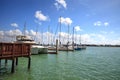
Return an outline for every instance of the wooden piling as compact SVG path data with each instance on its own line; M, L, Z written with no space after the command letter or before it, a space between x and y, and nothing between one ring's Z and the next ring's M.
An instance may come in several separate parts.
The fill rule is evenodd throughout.
M18 65L18 57L16 57L16 65Z
M12 61L11 73L14 73L15 71L15 65L14 67L15 62L14 64L15 60L13 58Z
M73 40L72 44L73 52L74 50L74 42Z
M0 69L1 67L1 58L0 60Z
M67 51L69 51L68 48L69 46L69 42L67 42Z
M58 39L56 39L56 52L58 55Z
M6 58L5 60L5 66L7 66L7 62L8 62Z
M31 57L28 57L28 71L30 69L31 63Z

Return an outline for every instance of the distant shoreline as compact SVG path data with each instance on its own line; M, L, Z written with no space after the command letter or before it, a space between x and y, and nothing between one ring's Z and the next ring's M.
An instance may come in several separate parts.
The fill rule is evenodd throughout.
M90 44L83 44L83 46L87 46L96 47L120 47L120 45L102 45Z
M105 44L107 45L99 44L80 44L82 45L78 44L74 44L75 45L82 46L86 46L90 47L88 46L95 47L120 47L120 45L115 45ZM48 46L48 44L44 44L45 45L43 46ZM43 44L35 44L38 45L43 45ZM65 46L67 44L62 44ZM49 45L50 47L50 44ZM52 46L53 46L53 45L52 44ZM54 44L54 46L55 46L55 45Z

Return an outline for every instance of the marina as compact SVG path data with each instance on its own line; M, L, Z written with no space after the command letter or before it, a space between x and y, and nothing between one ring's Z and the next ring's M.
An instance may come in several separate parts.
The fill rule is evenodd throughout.
M63 0L0 0L0 13L1 11L0 20L0 80L120 80L120 26L119 28L120 17L119 12L120 14L120 0Z

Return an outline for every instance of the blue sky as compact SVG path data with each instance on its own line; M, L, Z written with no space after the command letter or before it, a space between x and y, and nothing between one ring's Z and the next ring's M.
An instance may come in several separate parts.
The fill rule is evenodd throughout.
M35 34L36 28L37 26L37 30L39 34L39 35L47 32L48 30L48 26L50 26L50 31L49 33L53 35L56 31L60 16L61 16L62 20L61 25L62 23L62 29L63 37L66 33L67 35L67 29L69 24L71 34L72 32L73 27L75 27L76 36L80 36L80 34L82 35L83 43L90 43L95 44L93 43L100 44L120 44L120 36L119 32L120 28L119 26L120 16L120 8L119 10L120 4L120 0L0 0L0 35L2 36L6 36L8 34L6 33L12 32L16 27L20 35L21 33L22 32L24 27L24 23L26 22L26 28L28 31L28 33ZM1 42L3 40L1 36Z

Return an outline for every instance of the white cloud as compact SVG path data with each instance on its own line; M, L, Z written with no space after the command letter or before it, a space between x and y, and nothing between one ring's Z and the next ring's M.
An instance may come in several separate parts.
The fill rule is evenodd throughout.
M31 36L32 39L36 41L34 42L38 42L37 43L41 41L42 40L41 37L41 33L37 32L33 30L28 31L28 34L27 35Z
M36 36L37 34L35 31L31 30L30 29L30 33L32 36Z
M75 31L81 31L83 30L79 27L81 26L75 26Z
M3 32L5 33L5 36L12 37L17 35L21 35L23 33L18 29L14 30L11 30Z
M107 34L109 32L103 31L99 31L103 34Z
M101 34L97 34L93 33L94 34L80 34L82 35L78 34L74 34L74 37L75 43L80 43L80 36L81 38L81 43L84 44L115 44L120 45L120 38L114 38L114 39L102 33ZM50 32L39 33L39 31L36 36L36 31L32 30L28 31L27 29L26 34L27 35L32 37L33 40L34 38L37 43L40 42L40 43L44 43L48 44L46 43L52 44L50 43L55 43L55 39L58 39L60 34L61 34L61 42L64 44L66 44L68 40L68 35L69 37L69 41L72 42L72 35L65 32L58 32L58 34L54 34ZM22 32L18 29L14 30L4 31L0 31L0 42L4 42L5 41L9 42L11 41L15 41L15 36L20 35L22 35ZM108 35L110 32L107 32Z
M4 35L4 32L2 31L0 31L0 39L2 39Z
M82 34L81 37L81 43L84 44L92 44L94 41L90 34Z
M18 29L14 30L4 31L0 31L0 42L8 42L15 41L16 37L14 36L21 35L23 33Z
M114 34L114 31L109 32L112 34Z
M106 41L107 39L105 38L107 37L101 34L86 34L78 35L80 34L75 34L75 43L80 43L80 35L81 37L81 43L84 44L106 44L107 43Z
M22 32L18 29L14 30L12 31L14 31L14 35L22 35Z
M94 23L94 26L101 26L102 24L102 22L100 21L98 21Z
M71 25L72 24L72 20L70 18L66 18L62 17L61 18L60 17L58 21L62 23L63 24L67 25Z
M58 10L62 7L57 3L54 3L55 7L56 5L57 10Z
M0 31L0 36L3 36L4 34L4 32L2 31Z
M108 22L104 22L104 26L107 26L105 27L109 26L109 23Z
M104 35L98 34L95 36L99 38L97 39L101 39L103 42L106 38Z
M8 30L10 31L5 31L5 35L8 37L12 37L14 34L13 30Z
M38 20L43 21L47 21L48 19L48 17L44 15L41 11L36 11L35 14L35 16Z
M33 20L36 21L34 22L40 25L43 24L39 21L37 20Z
M71 43L72 36L69 34L65 32L58 32L58 35L60 35L60 40L62 44L66 44L69 40Z
M53 33L47 32L45 32L41 35L44 36L40 39L42 39L42 43L48 44L52 44L55 43L55 38L54 40L55 36L54 38L55 35Z
M61 7L61 6L65 8L66 9L67 8L67 4L65 0L56 0L56 2L54 4L56 7L58 11Z
M94 26L105 26L105 27L109 26L109 23L107 22L96 21L98 22L94 22Z
M114 31L107 31L109 32L105 31L99 31L103 34L114 34Z
M18 27L18 24L16 23L11 23L10 25L13 27Z
M25 30L25 35L29 35L30 34L28 30Z
M59 36L60 34L63 38L64 37L68 36L68 33L64 32L59 32Z

